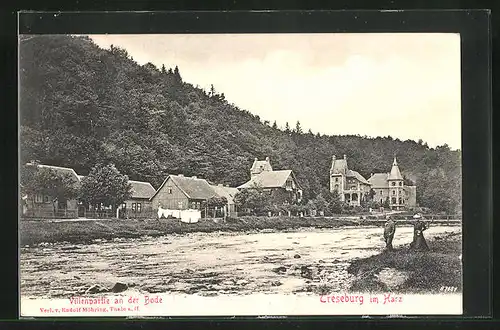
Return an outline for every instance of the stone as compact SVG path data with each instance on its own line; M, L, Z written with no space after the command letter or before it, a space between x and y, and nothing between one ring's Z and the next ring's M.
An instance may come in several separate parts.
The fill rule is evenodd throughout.
M294 257L296 259L300 258L302 257L298 254L295 254Z
M380 282L387 286L387 288L392 289L396 288L403 284L409 277L409 272L403 271L398 270L393 268L384 268L377 274L375 276Z
M117 293L125 291L128 289L128 285L124 283L118 282L117 281L111 290L112 292Z
M95 284L88 288L85 292L85 294L92 294L104 292L109 292L109 290L108 289L97 284Z

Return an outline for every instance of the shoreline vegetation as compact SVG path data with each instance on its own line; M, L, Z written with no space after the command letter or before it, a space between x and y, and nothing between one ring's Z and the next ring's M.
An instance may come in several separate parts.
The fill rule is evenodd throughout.
M441 236L437 236L427 241L431 251L423 252L409 251L409 244L398 247L392 252L384 251L379 254L366 258L353 260L346 271L356 277L351 286L349 291L358 292L385 293L390 292L405 294L414 294L423 293L427 294L458 293L462 291L462 267L461 258L462 250L461 233L453 232Z
M155 237L164 236L170 234L183 234L199 232L209 233L214 232L234 232L271 231L284 231L302 228L335 228L351 226L365 227L370 226L382 226L385 221L361 220L356 218L300 217L241 217L239 218L228 218L225 222L221 219L202 219L196 223L184 223L175 219L120 220L116 219L104 220L61 221L55 220L21 220L19 224L20 240L20 246L30 246L45 243L67 242L72 243L90 243L95 240L110 240L118 238L138 238L146 236ZM398 221L398 225L411 225L411 221ZM453 224L457 223L444 221L440 225Z

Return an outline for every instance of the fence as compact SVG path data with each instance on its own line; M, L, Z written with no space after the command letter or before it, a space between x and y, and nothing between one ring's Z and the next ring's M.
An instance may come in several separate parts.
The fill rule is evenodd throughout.
M41 209L39 210L28 210L21 215L21 218L31 219L34 218L39 218L43 219L48 218L69 219L78 218L78 209L65 209L47 210Z

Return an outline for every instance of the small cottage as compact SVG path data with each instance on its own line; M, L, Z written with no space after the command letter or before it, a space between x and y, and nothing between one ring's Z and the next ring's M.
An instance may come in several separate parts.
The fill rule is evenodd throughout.
M252 189L259 188L268 193L276 200L279 200L290 204L301 201L302 197L302 190L298 183L292 170L273 170L268 156L264 161L259 161L256 157L250 170L250 180L247 182L239 186L238 189Z
M167 177L151 199L152 208L156 210L160 207L163 209L174 210L183 210L192 209L203 210L203 204L211 198L218 197L225 197L228 203L225 208L225 214L231 216L236 216L236 208L234 202L234 197L238 191L238 189L220 185L213 185L206 180L195 176L189 177L180 174L178 175L170 175Z

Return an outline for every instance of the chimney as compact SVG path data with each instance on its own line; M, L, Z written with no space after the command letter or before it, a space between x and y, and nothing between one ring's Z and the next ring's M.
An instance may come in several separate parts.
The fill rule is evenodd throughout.
M336 156L334 154L332 157L333 162L334 161L336 160Z
M197 179L197 176L192 176L193 179Z
M345 161L347 158L345 154L343 156Z
M266 157L265 159L268 163L269 161L269 157Z
M184 177L184 175L182 174L178 174L179 177Z
M218 187L223 187L223 184L220 184L219 182Z
M371 173L370 176L371 178L373 175L373 173Z
M254 161L258 161L258 158L256 157L255 156Z

